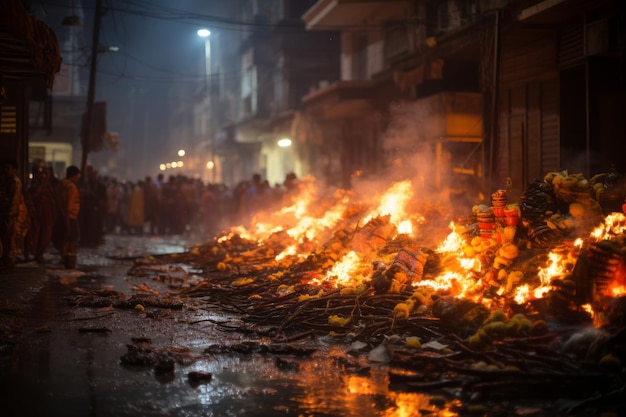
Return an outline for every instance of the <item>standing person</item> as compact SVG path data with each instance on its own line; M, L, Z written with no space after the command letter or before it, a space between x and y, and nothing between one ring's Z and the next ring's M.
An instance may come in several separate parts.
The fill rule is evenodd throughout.
M81 173L77 166L71 165L66 170L66 178L59 183L56 188L57 205L59 213L56 224L58 244L64 265L67 269L73 269L76 265L76 249L79 233L78 217L80 212L80 194L77 185Z
M253 174L251 182L245 193L243 197L244 201L245 209L246 221L250 219L256 213L259 208L259 201L263 192L262 185L261 175L257 173Z
M128 222L129 210L131 194L133 185L128 181L122 180L120 187L119 212L121 221L120 225L120 229L121 233L125 234L129 233Z
M120 209L122 195L121 188L116 179L112 177L107 184L107 216L106 227L107 233L112 234L117 233L120 231L122 224Z
M17 177L17 162L14 160L9 160L2 163L0 175L0 237L2 258L1 262L3 267L13 267L15 263L17 256L23 252L25 235L28 230L29 220L28 213L24 198L21 180Z
M135 234L142 235L145 221L145 214L144 193L143 189L144 185L140 179L136 185L132 186L130 193L128 216L127 221L130 234Z
M162 193L164 182L164 175L160 172L154 182L156 197L155 210L155 226L153 229L151 226L151 234L165 234L165 215L163 207L163 198Z
M212 184L208 184L205 188L201 200L201 213L203 224L204 238L211 239L216 234L219 220L219 206L220 202L219 197L219 192L218 187Z
M106 215L108 214L108 195L106 186L103 179L99 176L97 171L94 170L89 180L91 189L93 190L95 198L96 210L94 222L95 223L93 241L94 245L99 245L105 243Z
M144 196L145 214L145 219L149 224L149 233L153 235L156 234L158 197L157 192L158 194L157 186L150 176L146 176L143 185Z
M45 262L44 254L50 244L56 215L56 204L54 194L54 188L49 176L49 171L45 166L42 160L34 163L32 174L33 178L27 194L31 203L31 228L29 233L30 249L34 256L37 263L44 264Z
M79 221L81 233L81 245L89 247L95 247L104 242L104 222L107 211L107 201L108 197L106 188L98 175L98 171L91 166L87 166L85 177L86 181L84 181L80 190L81 204L81 211L79 217Z
M160 203L161 213L163 217L163 229L162 233L166 235L177 234L177 223L174 218L176 215L176 220L180 223L179 217L182 217L179 205L180 203L178 195L179 193L177 181L175 176L170 175L167 182L164 183L161 190L161 198Z

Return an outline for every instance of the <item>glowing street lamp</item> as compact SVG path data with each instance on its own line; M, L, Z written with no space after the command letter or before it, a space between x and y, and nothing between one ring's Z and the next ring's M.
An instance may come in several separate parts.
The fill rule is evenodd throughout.
M210 37L211 33L207 28L202 28L197 31L197 35L205 40L205 85L206 89L207 97L209 97L211 84L211 50ZM210 145L211 157L215 159L215 139L213 133L210 136ZM211 165L209 168L209 163L207 163L207 168L213 171L211 173L213 183L215 180L215 176L214 163L210 161Z
M197 31L198 36L202 37L203 38L209 37L211 33L208 29L204 28L202 28Z
M178 156L181 157L185 156L186 152L184 149L180 149L179 151L178 149Z
M277 145L282 148L291 146L292 142L291 139L287 138L283 138L279 140L278 139Z
M205 79L208 88L208 85L211 74L211 53L210 36L211 32L206 28L202 28L197 31L197 35L205 40Z

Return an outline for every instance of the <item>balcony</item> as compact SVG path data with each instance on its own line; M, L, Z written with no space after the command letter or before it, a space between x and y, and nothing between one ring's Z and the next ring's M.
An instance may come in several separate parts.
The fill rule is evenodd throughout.
M309 112L316 117L325 120L336 120L355 117L358 115L373 109L374 98L374 83L370 81L339 81L309 94L303 98L303 102L307 107Z
M336 30L346 26L364 24L373 25L382 24L399 16L410 16L410 2L406 0L319 0L316 4L307 11L303 16L307 29L312 30Z

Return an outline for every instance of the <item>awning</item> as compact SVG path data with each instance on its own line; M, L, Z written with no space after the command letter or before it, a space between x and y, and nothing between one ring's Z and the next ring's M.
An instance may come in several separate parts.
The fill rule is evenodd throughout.
M424 80L433 79L439 79L443 78L443 71L444 61L441 59L435 59L435 60L407 71L395 71L393 74L395 84L403 91L407 91L410 87L422 84Z
M318 90L303 97L302 102L306 107L309 114L318 119L329 120L347 119L360 117L364 114L374 109L375 83L371 81L338 81L323 89Z

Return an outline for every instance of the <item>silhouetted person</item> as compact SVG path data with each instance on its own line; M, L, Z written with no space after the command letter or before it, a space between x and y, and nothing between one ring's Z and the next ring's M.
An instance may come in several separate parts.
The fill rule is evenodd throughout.
M80 176L80 171L77 166L71 165L66 170L66 177L57 185L56 190L58 213L55 229L55 242L60 252L65 268L72 269L76 267L76 248L79 235L79 229L78 218L80 211L80 194L77 186Z

